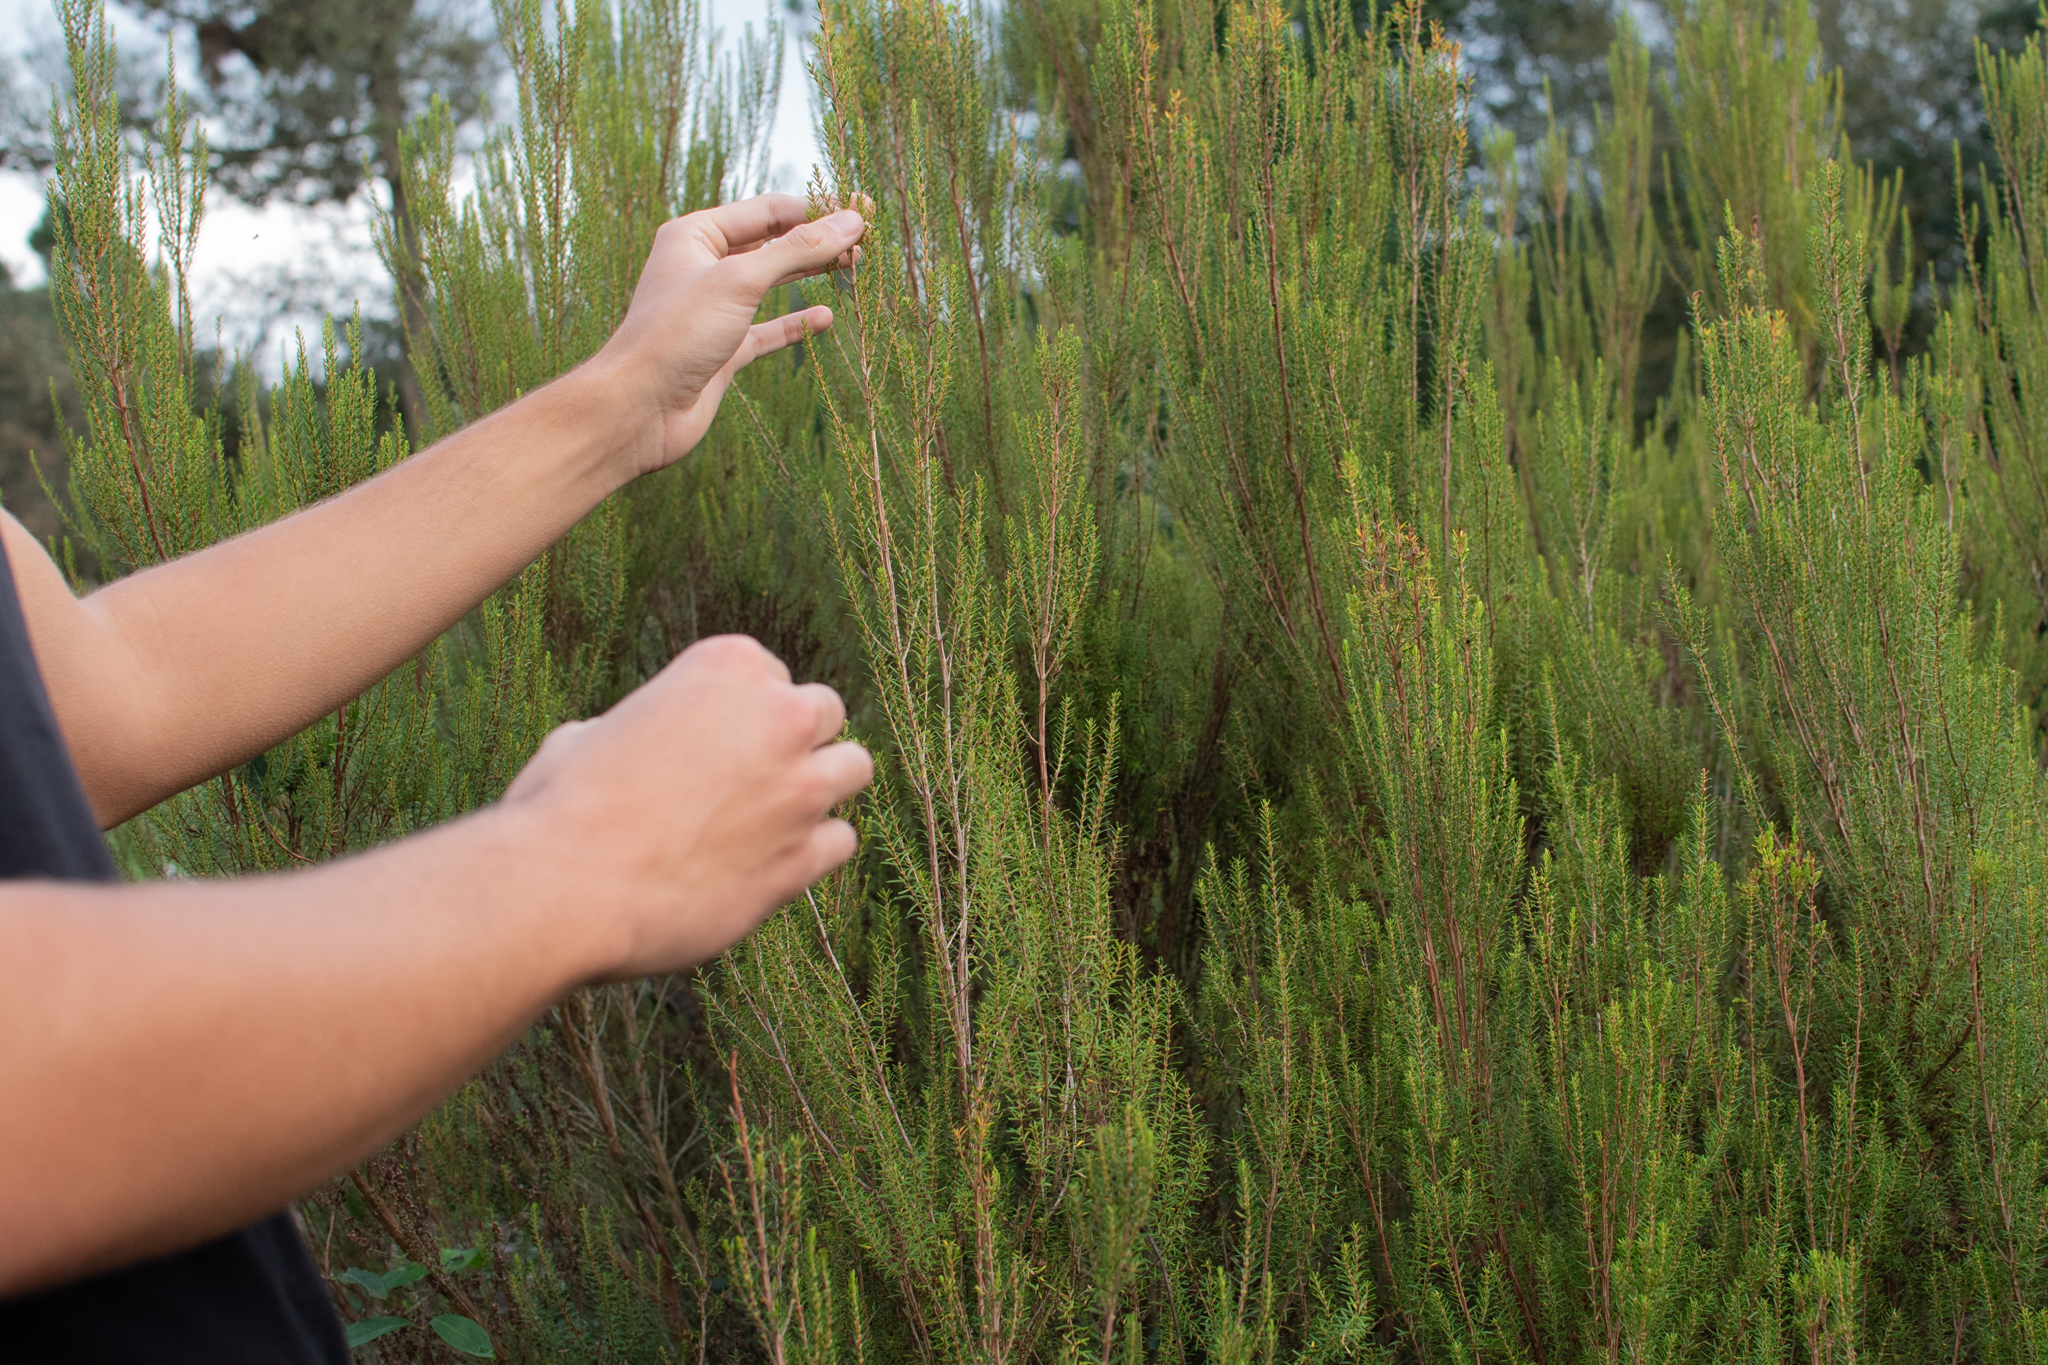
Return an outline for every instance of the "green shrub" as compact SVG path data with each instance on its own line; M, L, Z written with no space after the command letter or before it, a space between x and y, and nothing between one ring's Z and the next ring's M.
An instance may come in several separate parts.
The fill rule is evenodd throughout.
M877 204L859 268L802 288L838 311L831 333L750 370L693 460L620 493L432 650L314 729L119 832L138 871L276 869L389 839L493 798L554 722L601 708L698 634L741 628L844 691L881 776L857 812L865 853L720 962L688 977L578 993L406 1140L303 1206L341 1300L385 1359L424 1359L474 1318L505 1358L574 1361L2048 1361L2048 854L2039 758L2048 409L2048 46L1982 60L1995 146L1981 256L1920 357L1901 356L1897 194L1847 158L1803 1L1711 0L1676 8L1670 72L1624 27L1591 146L1471 147L1460 55L1409 2L1361 24L1333 3L826 0L812 70L826 159L813 198ZM570 367L608 334L662 218L755 188L778 40L713 62L678 0L499 5L519 102L458 195L448 123L430 114L406 142L414 231L384 234L394 279L419 302L420 438L452 430ZM195 367L183 287L205 156L174 106L139 180L112 119L107 51L89 0L64 5L80 95L60 116L54 291L87 421L70 445L72 535L115 573L305 505L406 455L346 328L263 397L242 373L233 459ZM1645 327L1669 278L1692 299L1667 392L1649 392ZM144 198L172 228L152 257Z

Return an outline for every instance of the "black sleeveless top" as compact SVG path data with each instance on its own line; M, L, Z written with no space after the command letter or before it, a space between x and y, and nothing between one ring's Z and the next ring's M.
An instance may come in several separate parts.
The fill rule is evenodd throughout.
M25 1298L0 1301L0 1360L15 1365L46 1361L72 1365L191 1362L212 1365L345 1365L348 1355L337 1316L299 1234L287 1215L281 1214L206 1245ZM117 874L57 727L29 643L6 554L0 550L0 878L114 880Z

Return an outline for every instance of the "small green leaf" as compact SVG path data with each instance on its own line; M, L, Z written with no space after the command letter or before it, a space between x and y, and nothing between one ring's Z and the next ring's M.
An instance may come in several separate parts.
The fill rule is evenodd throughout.
M357 1285L373 1297L381 1299L385 1297L390 1287L382 1274L362 1268L349 1268L338 1277L341 1281Z
M387 1290L402 1287L413 1283L423 1278L429 1273L426 1267L415 1263L407 1262L385 1274L384 1281Z
M356 1321L347 1325L345 1332L345 1340L348 1347L354 1349L393 1331L411 1325L408 1319L395 1316L377 1316Z
M481 1243L474 1247L453 1249L443 1248L440 1253L442 1271L447 1272L459 1272L482 1268L485 1263L485 1248Z
M432 1319L431 1327L445 1342L456 1350L473 1357L494 1358L492 1345L484 1329L469 1317L456 1314L445 1314Z

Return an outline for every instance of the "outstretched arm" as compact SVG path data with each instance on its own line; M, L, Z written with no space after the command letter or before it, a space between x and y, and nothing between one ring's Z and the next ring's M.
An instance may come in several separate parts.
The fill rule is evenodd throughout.
M701 439L737 369L832 323L822 306L755 325L759 304L776 284L820 272L851 252L865 225L851 212L806 225L803 199L775 194L686 216L661 228L624 323L599 354L578 369L345 494L207 550L126 577L79 601L30 535L0 513L0 544L11 560L29 631L58 719L98 818L107 827L261 752L362 692L440 634L629 479L679 459Z
M487 1061L554 999L580 983L675 970L718 954L781 903L852 854L853 831L828 811L867 782L871 765L856 744L834 742L845 713L829 688L791 685L786 669L752 641L728 637L699 643L606 715L557 730L495 808L374 852L286 876L128 886L0 882L0 1294L2 1298L200 1242L266 1213L375 1151Z

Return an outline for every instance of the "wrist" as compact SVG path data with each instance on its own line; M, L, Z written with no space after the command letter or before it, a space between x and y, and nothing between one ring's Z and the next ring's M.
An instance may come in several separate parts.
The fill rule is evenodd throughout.
M663 435L661 402L655 388L628 359L621 358L609 343L556 382L568 390L580 432L596 436L596 460L609 484L607 493L660 466Z
M632 952L632 936L601 890L600 869L585 865L586 850L567 837L540 801L504 799L404 845L425 851L445 839L445 846L432 849L455 899L468 902L480 914L477 930L537 965L544 977L543 992L551 1000L575 988L617 976Z

